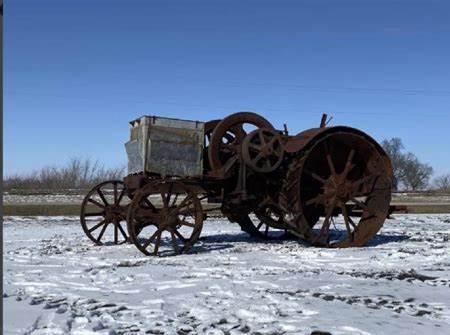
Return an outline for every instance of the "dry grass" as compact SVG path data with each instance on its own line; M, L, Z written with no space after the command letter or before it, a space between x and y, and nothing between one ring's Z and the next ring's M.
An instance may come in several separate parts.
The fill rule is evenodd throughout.
M68 205L5 205L3 208L3 215L8 216L59 216L80 215L80 205L74 205L70 204Z
M4 191L10 192L38 192L45 193L57 190L59 191L64 190L65 191L72 190L89 189L93 186L103 181L123 178L125 173L125 168L106 168L97 161L93 161L90 159L74 158L62 166L49 166L25 175L15 175L4 177L3 186Z

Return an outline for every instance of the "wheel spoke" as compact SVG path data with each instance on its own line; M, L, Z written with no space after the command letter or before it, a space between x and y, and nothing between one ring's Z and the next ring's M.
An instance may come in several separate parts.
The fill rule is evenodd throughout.
M355 232L357 231L357 225L355 224L350 216L348 216L349 223L351 224Z
M187 240L187 239L183 236L182 235L179 231L175 229L174 231L175 235L177 235L184 244Z
M93 198L89 198L88 201L89 202L90 202L94 204L99 207L104 208L105 208L105 205L103 205L94 199Z
M101 212L97 213L86 213L83 215L87 217L98 216L103 216L104 214L104 212Z
M144 198L145 205L146 203L150 208L151 209L154 211L156 211L156 207L152 204L148 198L146 198L148 197Z
M330 206L328 209L327 213L325 218L321 229L318 235L314 238L313 243L317 243L319 241L320 237L324 235L325 233L328 241L329 229L331 222L331 220L330 219L334 210L334 206Z
M154 247L153 255L157 255L161 240L162 229L159 234L158 234L155 242Z
M344 170L342 174L343 176L347 176L347 174L351 171L354 166L352 163L352 161L355 151L356 150L352 149L349 154L345 165Z
M253 160L256 165L263 157L264 156L262 152L259 152L255 158Z
M260 132L258 132L261 145L261 147L264 147L266 144L266 142L263 134L261 130Z
M261 146L250 142L249 144L249 148L251 148L257 151L260 151L261 150Z
M376 212L370 208L369 209L368 205L360 201L353 197L353 198L350 199L359 207L364 210L366 210L370 214L374 216L378 216Z
M102 225L106 223L105 220L101 220L100 222L88 230L89 232L90 233L91 233L97 229Z
M245 124L241 123L240 124L232 126L230 129L232 130L235 136L234 142L236 141L240 143L246 135L246 131L244 129L244 125Z
M371 175L363 177L352 183L352 192L357 192L357 191L359 187L367 182L368 182L372 179L374 179L380 176L381 175ZM354 196L356 196L355 194Z
M117 220L114 220L114 243L117 244L118 244L118 232L119 234L118 224Z
M193 223L191 223L185 220L180 220L180 219L178 220L179 224L180 224L184 226L189 226L187 227L195 228L195 224Z
M99 244L101 239L102 238L104 233L106 229L108 224L106 223L105 223L99 235L96 240Z
M323 194L320 194L315 197L305 202L306 205L308 206L312 204L321 204L323 200Z
M187 207L191 204L192 204L194 199L192 195L190 193L189 195L185 197L182 201L177 207L178 212L180 212L180 209Z
M178 211L177 214L178 216L182 216L184 221L184 219L188 216L189 217L190 217L194 218L195 216L192 212L193 208L189 209L191 208L187 208L181 211Z
M222 144L230 144L235 141L236 136L232 133L230 132L228 132L224 134L222 138Z
M117 205L120 204L121 201L125 193L125 189L123 188L119 194L118 198L116 203Z
M341 207L342 212L344 219L344 223L345 221L346 228L348 235L349 239L350 238L352 242L354 237L354 236L351 231L349 221L349 219L346 207L345 208L345 204L342 204Z
M173 197L172 205L171 203L170 207L174 207L178 198L179 194L180 193L176 193L174 199Z
M274 147L274 143L277 141L277 137L275 135L266 145L266 146L274 148L272 147Z
M230 158L229 158L223 167L224 171L225 172L229 171L237 161L238 159L237 155L234 155Z
M126 241L128 238L128 237L126 233L120 223L119 221L118 223L118 227L122 235L125 239Z
M315 173L311 172L312 171L305 170L305 174L306 173L311 176L311 177L315 179L323 184L327 181L326 180L320 176Z
M147 249L147 248L152 242L155 238L156 237L161 235L162 231L159 227L153 234L142 247L145 249Z
M334 165L330 154L328 153L326 156L327 160L331 175L336 175L336 173Z
M100 189L97 189L97 192L104 203L106 207L107 206L109 205L109 204L106 199L103 193Z

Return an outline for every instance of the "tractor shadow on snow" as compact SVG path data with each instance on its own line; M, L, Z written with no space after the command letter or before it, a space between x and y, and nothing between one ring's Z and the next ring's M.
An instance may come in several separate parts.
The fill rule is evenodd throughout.
M191 249L188 253L200 253L226 249L236 248L237 247L236 243L240 243L252 245L261 245L262 247L265 245L279 245L281 246L287 242L297 242L300 248L314 248L309 243L298 238L290 234L280 234L270 239L264 239L253 237L244 232L239 233L225 233L213 234L200 237L198 241ZM405 235L384 233L386 234L377 234L365 247L373 247L380 246L391 243L401 243L408 240L409 236Z

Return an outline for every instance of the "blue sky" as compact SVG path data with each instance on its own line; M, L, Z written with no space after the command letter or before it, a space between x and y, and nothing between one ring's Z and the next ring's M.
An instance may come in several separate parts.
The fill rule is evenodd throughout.
M71 157L90 157L110 166L118 166L126 163L124 144L128 136L128 121L144 114L203 120L218 118L240 110L253 110L263 115L280 128L285 121L291 133L318 125L322 111L333 116L332 124L343 124L360 128L380 140L397 136L403 139L406 148L434 167L437 174L450 172L450 1L440 1L368 1L250 1L50 0L15 0L6 2L4 23L4 174L26 173L46 165L62 164Z

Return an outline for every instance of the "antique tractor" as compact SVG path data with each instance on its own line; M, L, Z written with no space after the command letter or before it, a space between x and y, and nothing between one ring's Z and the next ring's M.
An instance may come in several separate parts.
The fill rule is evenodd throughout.
M277 238L284 233L304 240L317 247L342 247L363 246L378 232L389 214L393 173L390 159L376 141L360 130L343 126L327 127L325 114L319 126L290 137L285 126L283 131L277 130L263 117L251 112L239 112L218 120L206 122L190 121L151 116L145 116L130 122L130 139L126 144L129 174L122 180L106 181L94 187L83 200L81 211L81 224L86 235L96 244L115 244L131 242L146 255L176 254L188 251L198 239L207 213L219 212L254 237L264 239Z

